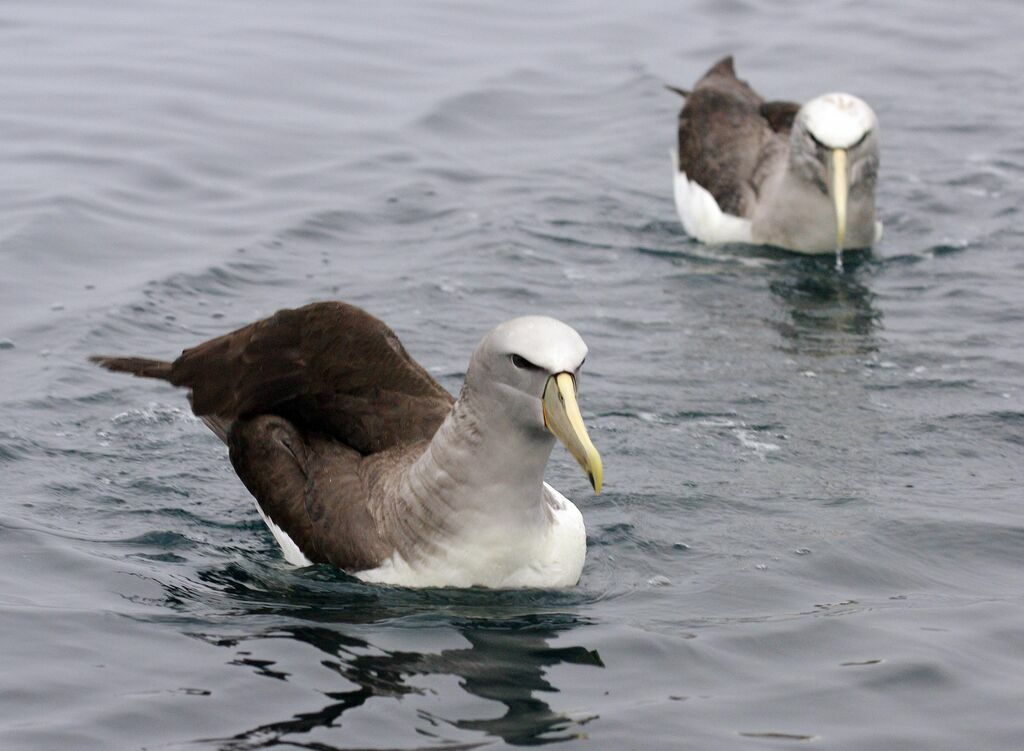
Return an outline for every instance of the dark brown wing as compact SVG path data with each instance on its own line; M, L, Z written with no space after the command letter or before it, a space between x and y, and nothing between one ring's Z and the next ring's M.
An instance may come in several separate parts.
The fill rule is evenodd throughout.
M791 130L793 122L800 108L798 103L786 101L772 101L763 103L760 108L761 115L765 118L773 131L787 136Z
M359 467L366 460L359 453L330 439L302 434L285 419L270 415L263 415L250 420L237 420L232 427L228 442L232 464L265 515L291 539L307 559L315 563L328 563L352 572L378 567L393 550L391 542L383 537L370 511L369 492Z
M281 312L187 350L171 364L128 358L92 358L107 368L163 379L189 390L194 413L224 426L237 419L272 413L287 418L298 430L323 432L364 455L380 451L395 445L430 438L450 411L453 398L405 351L394 333L383 322L355 306L340 302L323 302Z
M690 93L679 116L678 131L678 149L679 169L711 193L723 211L736 216L746 216L755 196L750 181L760 161L764 141L774 133L760 110L764 101L746 82L737 78L731 55L719 61L699 80Z

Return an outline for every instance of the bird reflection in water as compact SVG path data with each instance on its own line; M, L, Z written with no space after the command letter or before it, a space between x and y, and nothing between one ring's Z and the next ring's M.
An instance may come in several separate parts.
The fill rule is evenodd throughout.
M860 280L866 275L868 258L865 253L849 253L845 273L837 273L831 264L815 259L798 259L777 268L769 284L772 293L785 308L786 318L774 321L773 325L787 342L786 349L794 354L827 355L859 355L874 352L878 346L873 334L881 324L881 313L873 307L874 293Z
M310 645L325 655L319 663L355 685L354 689L324 692L327 703L317 710L266 723L229 738L216 739L219 749L237 751L281 745L325 751L337 747L323 744L323 729L343 734L343 716L374 698L397 698L426 692L412 682L416 677L456 676L468 694L505 705L503 715L489 719L457 719L421 710L416 714L426 722L416 731L447 748L473 748L491 741L452 746L441 729L444 725L493 737L513 745L539 745L581 737L581 726L595 717L572 717L556 712L536 694L559 691L546 677L547 668L563 664L604 667L597 652L580 646L554 647L550 643L556 636L586 624L574 615L543 613L501 619L452 617L444 621L469 642L469 646L432 653L381 650L365 640L346 634L341 623L293 624L239 637L192 634L214 644L236 650L232 664L249 666L261 675L288 681L289 672L272 661L256 659L251 645L264 639L288 639ZM377 621L396 616L386 605L372 619L364 601L345 622ZM317 740L308 742L302 736L316 732ZM321 615L339 615L337 609Z

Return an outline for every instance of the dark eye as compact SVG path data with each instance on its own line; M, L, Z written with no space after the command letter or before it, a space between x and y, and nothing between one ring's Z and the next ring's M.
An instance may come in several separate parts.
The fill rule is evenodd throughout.
M848 148L851 150L854 149L864 143L864 142L870 134L872 130L867 130L859 140Z
M517 354L511 354L511 362L518 368L523 369L539 370L539 367L526 359Z
M809 137L814 144L823 149L829 148L827 146L816 138L810 130L805 131Z

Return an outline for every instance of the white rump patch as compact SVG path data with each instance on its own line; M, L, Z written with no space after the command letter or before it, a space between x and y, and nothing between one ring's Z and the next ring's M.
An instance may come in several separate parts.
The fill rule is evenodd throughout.
M815 98L803 105L797 115L811 134L821 143L830 148L849 148L862 139L867 132L877 127L877 119L872 109L862 100L852 95L841 93L830 93Z
M302 567L312 565L312 561L307 558L295 542L287 533L271 520L261 507L256 501L256 507L261 517L272 533L282 550L286 562L292 565Z
M706 244L746 243L753 244L751 220L724 213L710 192L694 181L690 181L685 173L678 170L678 155L674 149L671 154L674 171L674 193L676 208L684 229L690 236Z

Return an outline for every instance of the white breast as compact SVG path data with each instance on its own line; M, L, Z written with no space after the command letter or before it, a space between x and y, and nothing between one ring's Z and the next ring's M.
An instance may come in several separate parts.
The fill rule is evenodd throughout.
M677 211L686 233L705 244L752 243L752 229L750 220L723 212L714 197L703 187L694 181L689 180L686 173L678 170L678 155L673 150L672 159L674 170L674 194Z
M586 552L586 536L582 515L576 506L548 484L544 483L554 511L551 523L540 528L514 529L500 523L490 527L473 526L471 533L446 543L438 554L424 561L407 561L397 552L378 568L355 573L363 581L411 587L461 587L480 586L492 588L562 588L574 586L581 576Z

